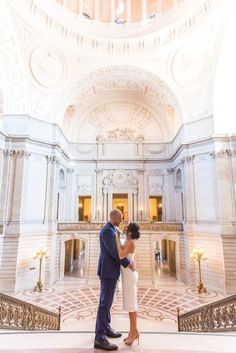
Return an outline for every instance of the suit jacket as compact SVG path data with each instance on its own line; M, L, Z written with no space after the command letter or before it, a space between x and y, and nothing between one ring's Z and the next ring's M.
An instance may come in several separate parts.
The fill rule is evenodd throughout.
M97 273L100 278L105 279L118 279L120 272L120 265L127 267L130 262L127 258L119 259L115 238L116 234L116 230L114 226L109 222L101 229L100 235L100 254L98 264L98 269Z

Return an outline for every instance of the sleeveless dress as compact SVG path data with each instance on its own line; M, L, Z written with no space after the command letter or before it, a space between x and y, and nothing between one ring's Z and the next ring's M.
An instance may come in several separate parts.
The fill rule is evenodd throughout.
M137 293L137 288L138 272L136 271L132 271L129 267L123 268L125 267L121 266L122 281L123 295L123 310L129 312L133 312L138 310ZM134 256L134 254L130 254L126 257L130 260L133 260Z

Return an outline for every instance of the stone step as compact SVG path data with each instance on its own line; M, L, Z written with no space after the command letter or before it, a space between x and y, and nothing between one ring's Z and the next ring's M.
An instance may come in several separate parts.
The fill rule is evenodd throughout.
M126 353L130 352L147 353L235 353L236 341L236 334L232 333L211 333L213 334L199 333L149 333L145 332L140 334L140 342L139 347L136 341L130 348L126 346L121 338L109 340L119 346L119 352ZM0 334L0 353L87 353L102 352L93 348L94 333L90 332L67 331L61 332L18 332L2 331Z

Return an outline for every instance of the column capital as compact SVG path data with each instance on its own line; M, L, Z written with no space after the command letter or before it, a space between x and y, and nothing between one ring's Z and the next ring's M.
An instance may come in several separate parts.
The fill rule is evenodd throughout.
M232 155L232 150L228 149L227 150L223 150L215 151L210 152L209 154L213 159L217 159L222 158L231 157Z
M181 160L182 163L191 163L193 160L195 156L193 155L185 155L187 156L183 156Z
M31 155L32 154L24 150L17 150L19 151L15 151L15 153L16 157L29 159L29 158Z
M68 174L73 174L74 170L73 168L67 168L66 171Z
M14 156L16 151L14 150L5 149L7 150L3 150L3 154L5 158L9 158Z
M56 163L57 165L61 162L60 161L56 156L46 155L47 162L50 163Z

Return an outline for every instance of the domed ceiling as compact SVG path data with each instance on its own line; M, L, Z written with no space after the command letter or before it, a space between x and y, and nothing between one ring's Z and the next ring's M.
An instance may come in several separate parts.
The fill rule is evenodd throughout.
M78 80L70 90L67 102L67 108L65 114L64 119L61 123L62 128L70 140L77 142L95 142L97 139L107 141L112 141L118 136L122 139L135 141L141 138L147 142L165 142L169 141L174 137L182 122L182 115L181 108L175 95L169 87L159 78L147 71L134 67L122 65L105 67L93 72L83 80ZM65 105L65 101L61 100L61 104ZM60 111L60 104L56 108Z
M54 0L66 9L85 18L89 20L94 20L98 22L105 23L111 23L113 22L118 24L138 22L144 20L144 21L152 19L164 13L177 5L179 6L185 0L174 1L176 0L69 0Z

